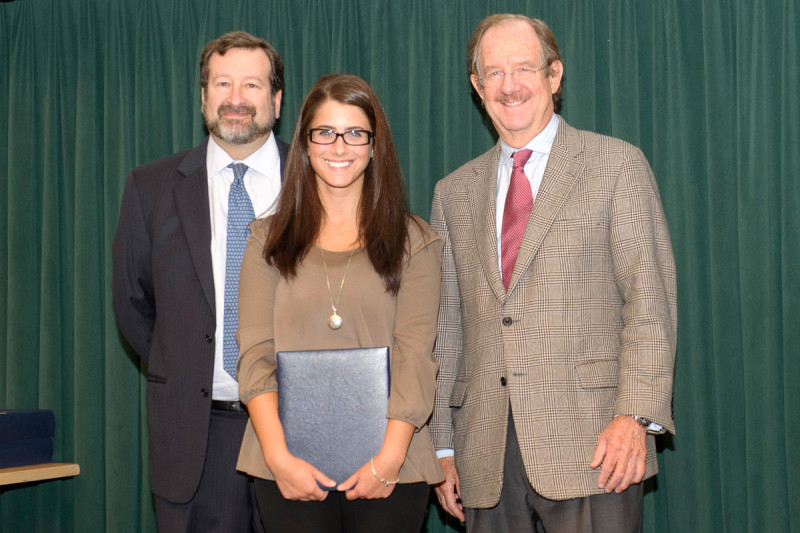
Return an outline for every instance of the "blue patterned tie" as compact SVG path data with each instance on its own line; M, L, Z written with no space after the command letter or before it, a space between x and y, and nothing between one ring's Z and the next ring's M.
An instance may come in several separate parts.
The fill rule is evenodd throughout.
M232 163L228 166L234 170L234 180L230 188L228 208L226 266L224 304L223 339L223 357L224 369L236 380L236 373L235 369L239 351L235 336L238 325L238 287L241 264L249 232L249 225L255 217L253 206L244 186L243 178L248 168L244 163Z

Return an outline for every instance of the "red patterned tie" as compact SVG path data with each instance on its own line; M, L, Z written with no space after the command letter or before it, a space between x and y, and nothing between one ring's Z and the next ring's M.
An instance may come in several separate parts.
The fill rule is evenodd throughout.
M530 184L524 173L524 166L532 154L532 150L526 149L513 153L514 160L512 173L504 209L501 236L503 285L507 290L512 276L519 249L533 204L532 193Z

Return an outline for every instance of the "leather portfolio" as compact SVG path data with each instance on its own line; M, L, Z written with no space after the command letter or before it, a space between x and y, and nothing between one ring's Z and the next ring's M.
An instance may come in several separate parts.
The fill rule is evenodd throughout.
M277 369L279 413L289 451L294 455L310 463L338 483L342 483L379 452L384 438L387 422L386 415L389 391L389 347L282 352L277 352Z

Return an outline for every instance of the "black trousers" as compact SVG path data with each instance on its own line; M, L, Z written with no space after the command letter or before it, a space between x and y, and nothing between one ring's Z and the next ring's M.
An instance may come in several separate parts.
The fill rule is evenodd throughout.
M205 465L197 492L189 503L182 504L171 502L154 495L157 524L160 533L180 533L184 532L201 533L263 533L258 514L252 478L236 471L236 464L248 418L247 414L212 410Z
M509 420L504 465L503 484L499 504L492 508L484 509L466 508L465 513L467 533L604 533L632 533L641 531L642 519L643 491L642 484L633 485L621 494L602 494L562 501L549 500L537 494L531 486L526 476L512 416L509 413Z
M267 533L416 533L420 531L428 509L430 487L424 483L398 484L388 498L371 500L347 500L344 492L331 491L323 502L316 501L308 502L284 499L274 481L255 479L255 485L257 498L264 528Z

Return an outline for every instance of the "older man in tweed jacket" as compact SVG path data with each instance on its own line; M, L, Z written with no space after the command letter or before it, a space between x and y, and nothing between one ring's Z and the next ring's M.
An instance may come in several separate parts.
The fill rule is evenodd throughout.
M447 480L436 489L444 509L467 523L468 531L598 531L635 531L641 528L642 480L657 473L654 433L674 432L671 405L677 320L675 267L668 230L654 176L641 150L620 140L572 128L553 112L560 96L563 67L553 35L542 21L518 15L494 15L481 22L470 40L471 80L501 138L497 145L444 178L436 185L431 216L432 227L446 238L438 337L435 352L440 364L436 405L431 430ZM516 241L512 231L515 216L522 221Z

